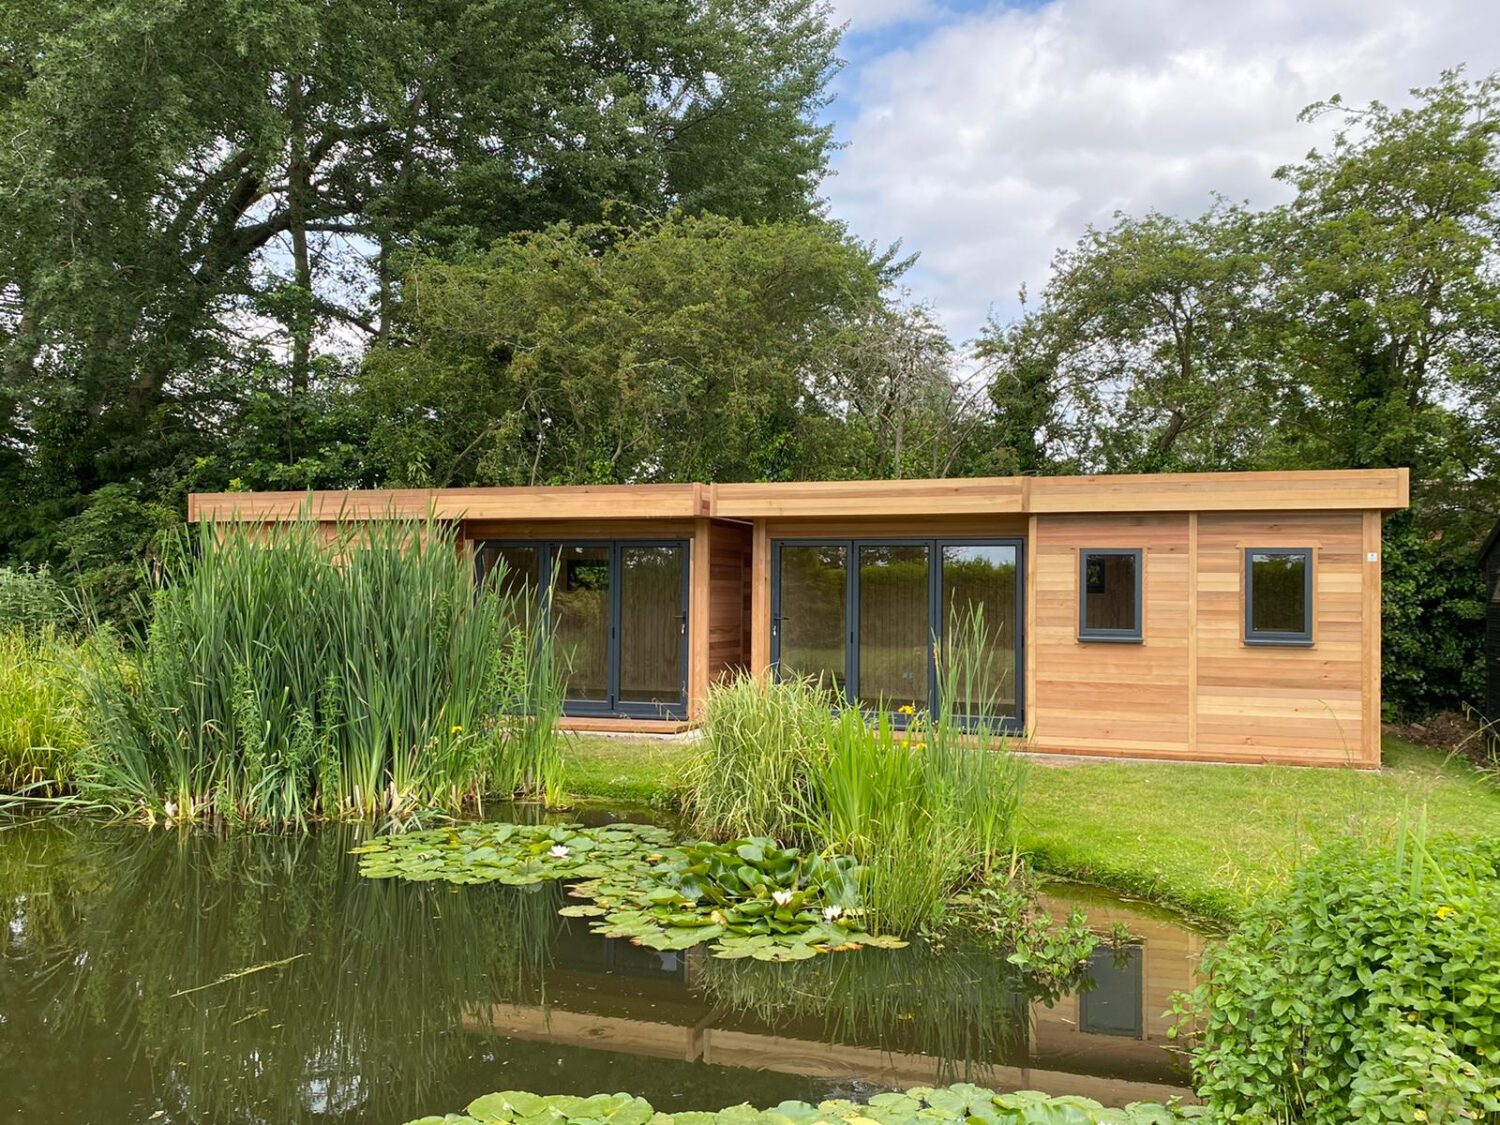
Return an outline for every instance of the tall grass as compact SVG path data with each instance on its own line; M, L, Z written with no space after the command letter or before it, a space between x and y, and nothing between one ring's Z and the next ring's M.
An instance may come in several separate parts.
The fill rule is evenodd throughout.
M987 880L1012 864L1026 766L1009 752L1006 739L989 717L1001 709L993 689L995 644L980 612L955 616L934 656L938 671L938 706L932 713L913 713L902 730L887 713L867 714L818 685L804 682L760 682L745 677L714 690L709 699L701 749L686 774L685 806L697 831L724 836L767 834L858 857L863 867L862 895L875 926L906 933L936 919L948 899L965 884Z
M496 574L476 596L470 568L448 531L428 522L388 521L339 526L330 541L313 522L297 521L268 532L243 525L204 526L169 549L138 660L107 663L90 685L89 728L92 744L81 760L78 786L85 797L127 812L181 819L211 816L234 822L301 824L314 817L409 817L425 809L457 809L488 792L546 792L559 786L560 762L552 729L561 693L548 639L528 598L500 593Z
M730 837L772 836L786 841L801 825L823 733L822 724L835 703L833 695L810 681L773 682L741 675L711 688L697 751L688 765L684 780L683 810L696 831Z
M35 631L0 627L0 792L31 792L54 791L62 787L84 742L81 683L91 648L81 649L49 626Z

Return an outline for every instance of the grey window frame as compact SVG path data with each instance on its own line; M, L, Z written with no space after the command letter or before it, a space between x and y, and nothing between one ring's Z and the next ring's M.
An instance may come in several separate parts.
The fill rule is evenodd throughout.
M1130 643L1139 644L1144 642L1144 548L1080 548L1078 555L1078 615L1077 639L1081 642ZM1095 556L1133 557L1135 562L1134 600L1135 610L1135 625L1133 629L1092 628L1087 625L1087 571L1088 559Z
M1248 547L1243 549L1242 566L1244 591L1243 644L1253 646L1311 647L1314 643L1314 547ZM1257 630L1253 627L1254 583L1252 557L1259 554L1301 557L1304 563L1304 629L1297 631L1277 631Z

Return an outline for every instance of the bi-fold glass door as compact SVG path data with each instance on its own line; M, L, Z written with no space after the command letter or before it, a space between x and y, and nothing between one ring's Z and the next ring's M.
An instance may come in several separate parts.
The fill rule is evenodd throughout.
M956 712L1019 724L1021 718L1022 632L1021 540L1011 539L777 541L773 551L772 631L773 659L781 675L822 679L865 708L901 715L903 710L936 710L938 681L935 650L947 642L954 625L982 614L987 643L988 683L969 685L976 699L953 701Z
M570 715L619 715L654 718L682 718L686 711L688 583L688 547L685 541L485 542L476 545L476 563L481 577L504 561L503 589L525 589L549 607L552 637L565 682L564 712Z

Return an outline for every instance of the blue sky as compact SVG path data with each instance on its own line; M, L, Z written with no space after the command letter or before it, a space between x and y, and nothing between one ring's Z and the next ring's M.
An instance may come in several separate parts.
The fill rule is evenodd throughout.
M1262 206L1285 198L1271 172L1327 140L1332 122L1297 123L1300 108L1337 92L1350 102L1403 102L1410 87L1434 82L1443 68L1466 62L1474 75L1500 68L1500 4L1491 0L1250 0L1056 0L1019 4L965 0L834 0L835 18L848 24L830 117L844 146L824 187L833 212L863 238L903 242L922 256L907 280L915 299L930 303L956 341L971 340L990 314L1006 321L1017 313L1019 287L1038 293L1054 251L1080 238L1089 224L1108 225L1116 211L1194 214L1209 206L1214 191Z

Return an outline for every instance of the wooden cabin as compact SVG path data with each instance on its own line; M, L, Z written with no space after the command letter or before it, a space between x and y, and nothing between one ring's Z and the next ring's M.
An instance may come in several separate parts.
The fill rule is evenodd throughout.
M1480 562L1485 577L1486 603L1484 659L1486 668L1486 684L1483 716L1490 724L1500 724L1500 522L1497 523L1480 550ZM1500 725L1495 730L1500 733Z
M1408 503L1408 472L1400 469L878 481L379 490L348 492L195 494L189 498L189 520L284 521L308 514L322 522L428 516L452 523L481 574L503 561L508 582L550 588L554 635L568 665L566 724L577 729L669 733L699 721L710 684L735 672L823 676L863 703L895 713L932 707L936 690L933 643L956 613L982 608L993 646L992 716L1044 753L1237 762L1378 766L1380 758L1381 515Z

